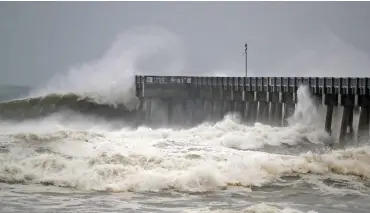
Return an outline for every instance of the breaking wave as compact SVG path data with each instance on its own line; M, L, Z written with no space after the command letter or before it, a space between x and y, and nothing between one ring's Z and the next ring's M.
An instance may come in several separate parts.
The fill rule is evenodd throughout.
M70 94L50 94L43 97L25 98L1 102L0 103L0 114L1 118L15 120L44 117L56 113L61 112L72 111L78 113L103 117L109 119L117 119L134 120L137 109L128 109L124 103L112 105L105 103L100 103L89 97L83 97L72 93Z

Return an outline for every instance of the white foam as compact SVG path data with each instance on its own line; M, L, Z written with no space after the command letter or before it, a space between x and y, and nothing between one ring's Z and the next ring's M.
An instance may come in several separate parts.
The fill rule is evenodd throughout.
M230 186L262 186L273 182L286 175L304 175L308 174L336 178L347 175L354 176L351 180L357 177L370 178L370 171L366 163L370 160L369 147L344 150L321 155L308 153L297 156L272 154L254 151L241 151L240 149L260 148L265 145L298 144L302 137L310 138L311 143L321 143L321 127L315 119L307 120L307 114L320 114L320 110L311 109L316 106L309 102L302 104L298 102L297 111L291 120L291 126L281 128L258 124L251 126L242 125L232 116L227 116L222 121L215 124L203 124L188 130L154 129L143 127L136 129L115 129L105 121L79 116L72 116L65 121L63 115L54 115L41 120L18 123L1 123L2 137L14 144L9 153L0 153L0 179L7 181L21 181L33 183L47 183L86 190L135 191L155 191L169 189L184 191L211 191ZM298 91L299 102L309 100L304 89ZM41 148L45 151L34 152Z
M258 204L252 205L249 207L239 211L231 210L211 210L208 208L190 210L186 210L182 212L184 213L304 213L304 212L290 207L286 207L280 208L264 203L260 203ZM315 211L309 211L305 213L318 213Z
M7 181L22 181L32 183L48 183L53 185L77 188L83 190L136 191L154 191L172 189L182 191L211 191L230 186L262 186L277 181L280 177L288 175L303 175L310 174L335 178L339 175L346 176L353 176L351 180L355 181L357 177L370 179L370 170L367 165L370 159L370 148L366 147L336 151L322 155L309 153L297 156L289 155L280 155L254 151L240 151L228 147L258 147L264 144L275 143L297 143L299 135L304 133L298 128L275 128L258 124L252 127L242 126L229 117L214 125L204 124L188 130L177 130L165 129L153 130L142 127L135 130L124 129L114 130L102 123L96 122L92 126L77 122L73 125L60 123L53 117L44 120L40 123L30 123L13 124L2 136L11 140L14 145L10 152L0 154L0 179ZM41 152L34 151L41 148L47 151ZM100 125L101 129L96 129Z

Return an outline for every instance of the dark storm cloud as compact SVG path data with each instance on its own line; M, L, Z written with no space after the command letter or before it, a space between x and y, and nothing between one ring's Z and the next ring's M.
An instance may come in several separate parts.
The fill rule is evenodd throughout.
M113 2L0 2L0 84L21 84L36 85L47 81L52 75L68 70L70 66L98 58L106 51L119 33L137 26L160 26L177 35L185 48L179 50L179 54L184 54L187 73L223 72L232 75L243 75L244 69L243 45L246 40L249 45L249 67L252 75L298 75L370 75L369 67L370 39L370 4L366 2Z

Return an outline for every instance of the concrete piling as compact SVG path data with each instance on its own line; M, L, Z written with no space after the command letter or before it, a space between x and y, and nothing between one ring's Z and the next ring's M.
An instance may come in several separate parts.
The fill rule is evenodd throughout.
M246 107L246 103L243 101L239 101L238 104L239 108L238 106L238 111L240 115L241 121L243 121L244 123L245 119Z
M370 138L369 139L370 131L370 109L367 107L361 107L360 110L360 114L358 128L358 136L357 140L361 143L368 142Z
M152 111L151 103L151 99L147 99L145 102L145 123L147 124L151 124L151 109Z
M247 114L246 118L248 122L249 123L254 124L257 120L257 115L258 103L256 102L250 102L248 103L247 104L247 111L246 109Z
M139 98L139 104L138 109L136 115L136 124L137 126L142 124L144 122L145 116L144 101L144 99L143 98Z
M191 113L189 112L188 111L188 101L186 100L182 100L181 105L181 113L180 118L182 122L182 125L188 125L189 121L188 118L191 117Z
M173 123L173 118L174 102L170 99L168 100L167 101L167 125L172 125Z
M268 121L269 109L269 104L267 102L259 101L258 106L257 121L261 123L265 123L265 125Z
M339 142L340 145L345 145L347 141L351 140L353 135L353 106L344 106L343 109L341 123L340 127Z
M288 126L288 118L292 116L294 113L295 108L295 104L288 103L284 103L283 108L283 122L282 120L283 126Z
M327 108L325 120L325 131L329 133L331 136L332 130L332 122L333 118L334 106L332 105L327 105L326 108Z
M270 110L269 119L269 123L275 126L282 126L282 123L283 107L282 103L270 103Z

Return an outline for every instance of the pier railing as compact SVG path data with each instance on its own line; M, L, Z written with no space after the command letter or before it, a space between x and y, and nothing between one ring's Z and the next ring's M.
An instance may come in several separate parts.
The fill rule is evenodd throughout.
M141 88L145 86L178 87L199 88L204 88L208 87L219 88L225 90L245 91L266 92L294 92L302 85L308 86L311 92L315 93L334 94L351 94L368 95L370 90L370 78L350 77L213 77L181 76L142 76L135 76L136 87Z

